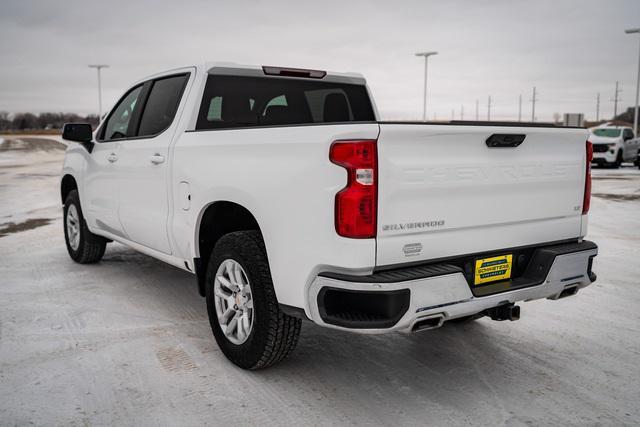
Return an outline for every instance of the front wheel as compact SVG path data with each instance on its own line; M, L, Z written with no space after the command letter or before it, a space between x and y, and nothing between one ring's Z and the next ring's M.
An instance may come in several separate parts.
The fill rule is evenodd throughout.
M63 211L64 231L65 239L67 250L71 258L78 263L85 264L96 263L101 260L105 252L107 240L90 232L84 219L77 190L72 190L68 195L65 202Z
M213 334L220 349L231 362L244 369L259 369L268 367L286 358L296 346L300 332L301 320L287 315L280 310L273 286L264 244L260 233L256 231L242 231L227 234L218 241L208 263L206 277L206 300L209 319Z
M622 150L619 150L615 161L612 165L612 167L616 168L616 169L621 167L623 160Z

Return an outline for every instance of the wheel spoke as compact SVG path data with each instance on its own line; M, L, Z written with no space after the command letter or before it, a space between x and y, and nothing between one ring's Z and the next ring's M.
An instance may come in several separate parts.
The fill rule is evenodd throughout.
M239 288L242 288L243 283L239 269L237 265L233 265L232 270L232 280L235 285Z
M237 287L233 283L223 276L219 274L216 278L220 281L219 282L231 292L233 292L237 291Z
M250 324L250 320L248 311L245 310L243 313L242 318L242 323L244 327L245 330L249 330Z
M235 313L235 311L232 306L228 306L226 310L224 312L221 317L224 322L228 327L230 323L230 319L231 315Z
M214 292L215 295L223 299L227 300L232 296L231 293L226 293L224 292L222 287L215 287Z
M238 324L238 320L237 315L234 315L227 325L227 329L225 333L226 333L227 336L232 335L233 331L236 329L237 329Z
M242 340L244 338L245 330L245 326L243 320L242 314L238 313L236 314L237 324L237 332L236 336L238 340Z

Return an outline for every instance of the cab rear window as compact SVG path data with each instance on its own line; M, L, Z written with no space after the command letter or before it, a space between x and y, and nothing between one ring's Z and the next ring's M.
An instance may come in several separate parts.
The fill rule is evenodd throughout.
M262 126L292 125L373 121L375 117L367 91L364 85L336 83L313 80L299 80L284 78L210 75L207 81L196 125L197 130Z

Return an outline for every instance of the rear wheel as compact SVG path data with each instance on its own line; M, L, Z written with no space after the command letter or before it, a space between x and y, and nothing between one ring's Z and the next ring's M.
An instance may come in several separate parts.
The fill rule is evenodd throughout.
M206 280L206 300L210 324L215 338L220 349L231 362L244 369L259 369L268 367L286 358L296 346L300 332L301 320L287 315L280 310L274 291L263 240L258 231L243 231L228 234L222 237L215 246L207 267Z
M82 264L96 263L103 257L106 247L107 240L100 236L91 233L87 227L83 215L77 190L72 190L68 195L66 199L63 211L64 230L66 246L70 257L75 261Z

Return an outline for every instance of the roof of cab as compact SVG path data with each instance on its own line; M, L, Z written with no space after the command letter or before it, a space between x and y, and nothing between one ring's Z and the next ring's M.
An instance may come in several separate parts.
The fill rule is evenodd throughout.
M208 62L201 65L201 67L206 73L217 75L235 75L260 77L271 76L265 72L265 68L270 68L274 69L279 68L292 70L327 73L322 78L312 77L301 77L286 75L274 76L272 77L281 78L306 79L311 78L318 80L340 83L355 84L365 84L366 80L362 74L351 72L338 72L310 69L287 67L280 67L269 65L264 66L260 65L253 65L241 64L230 62Z

